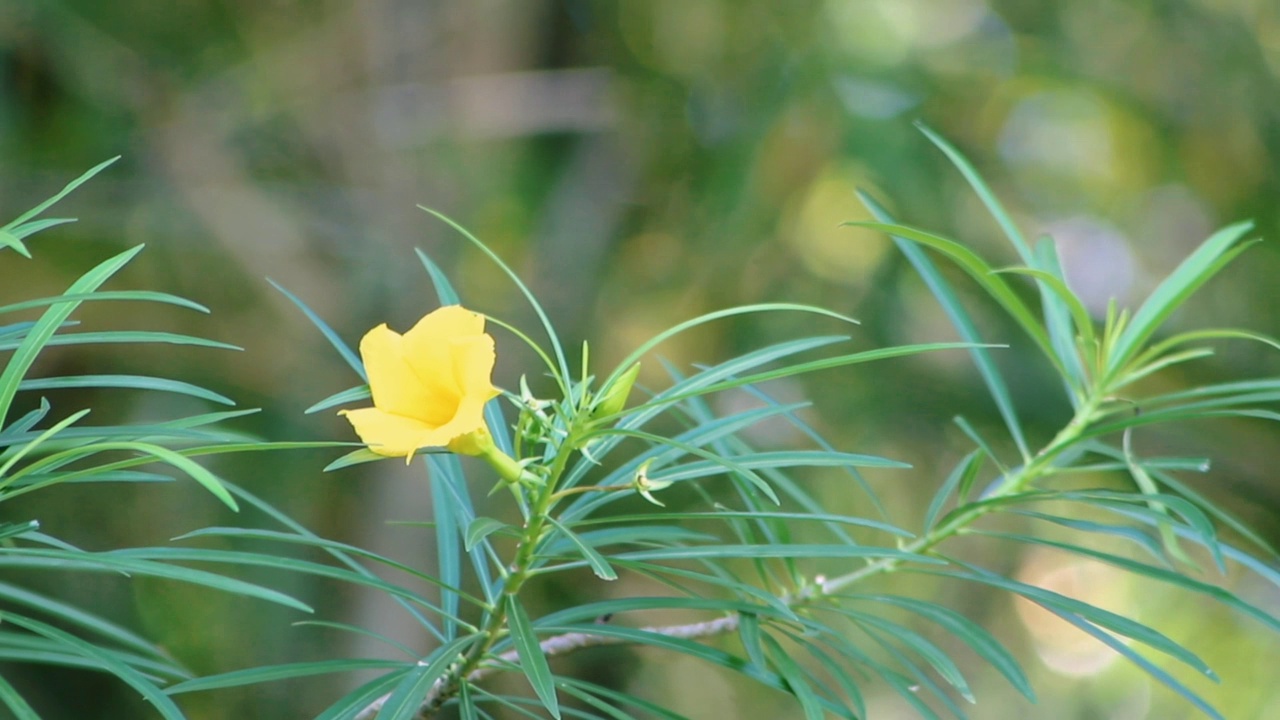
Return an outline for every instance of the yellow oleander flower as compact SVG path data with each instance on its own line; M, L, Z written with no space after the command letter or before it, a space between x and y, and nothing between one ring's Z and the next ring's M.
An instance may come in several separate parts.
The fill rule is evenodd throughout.
M484 404L500 393L490 382L495 360L495 340L484 331L484 316L455 305L442 307L425 316L403 336L382 324L369 331L360 342L360 351L368 378L374 407L341 412L372 451L385 456L411 458L417 449L428 447L445 447L456 453L487 456L494 446L483 417Z

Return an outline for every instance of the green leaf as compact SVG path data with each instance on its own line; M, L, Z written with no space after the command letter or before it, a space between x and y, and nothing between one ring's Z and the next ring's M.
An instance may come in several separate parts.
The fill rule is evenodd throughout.
M1012 592L1047 608L1051 606L1065 612L1076 615L1095 625L1137 641L1180 661L1211 679L1218 679L1211 668L1192 652L1153 628L1126 617L1046 589L1005 578L967 563L956 562L968 571L964 574L940 573L936 574L961 577ZM922 570L927 574L935 574L932 570ZM1070 549L1069 545L1060 549ZM1018 539L1014 536L1005 539Z
M35 217L65 197L81 185L110 165L119 160L120 156L116 156L97 165L66 185L60 192L20 216L1 229L9 231Z
M458 660L463 650L477 641L477 636L464 636L456 639L432 652L426 660L418 662L415 667L401 681L384 704L378 715L380 720L413 720L419 717L418 710L423 700L436 681L443 676L450 666Z
M1096 559L1126 570L1209 596L1225 605L1252 617L1274 630L1280 631L1280 618L1258 607L1244 601L1234 594L1224 588L1197 580L1181 573L1145 564L1128 558L1065 543L1061 543L1045 539L1016 535L1010 535L1006 538L1054 547ZM1003 533L984 533L1004 537Z
M1185 498L1216 520L1263 551L1268 556L1274 559L1278 553L1265 538L1233 514L1219 507L1170 474L1151 467L1148 461L1148 470L1158 482Z
M974 167L954 146L918 120L915 125L928 139L944 152L965 178L999 226L1025 265L1053 280L1046 280L1040 287L1045 320L1053 345L1062 364L1069 371L1073 386L1079 392L1085 385L1085 376L1074 348L1074 336L1065 320L1068 312L1074 316L1086 348L1092 347L1092 322L1087 312L1079 313L1083 308L1074 294L1066 287L1056 250L1050 238L1042 238L1032 251L1016 224ZM1060 287L1053 287L1055 279Z
M155 302L180 306L206 313L210 312L207 307L184 298L167 293L151 291L96 291L39 298L0 306L0 313L8 313L72 301L138 301Z
M77 388L128 388L188 395L224 405L235 406L235 401L220 394L186 382L147 376L125 375L90 375L86 376L65 376L25 380L21 382L18 389L22 391Z
M1045 279L1040 286L1044 317L1047 329L1064 365L1078 381L1076 386L1083 390L1087 386L1089 373L1097 368L1091 366L1099 348L1092 316L1080 298L1068 285L1056 244L1051 237L1046 236L1037 241L1034 251L1037 268L1053 279ZM1081 354L1090 366L1082 364Z
M943 253L974 279L1018 324L1060 373L1065 373L1059 362L1046 332L1035 315L1002 278L976 253L964 245L953 240L911 227L899 224L859 221L844 224L883 232L892 236L899 237L921 244Z
M1158 518L1158 528L1165 550L1170 556L1188 564L1193 564L1191 558L1183 552L1177 542L1166 507L1153 497L1160 494L1156 484L1140 461L1133 455L1131 447L1131 432L1125 432L1123 440L1123 450L1125 462L1130 475L1141 494L1150 498L1149 507ZM1213 533L1212 526L1199 510L1195 510L1195 514L1201 517L1208 526L1208 533ZM1215 552L1214 557L1219 567L1224 569L1221 553ZM1216 547L1216 543L1211 544Z
M914 534L908 531L886 523L861 517L809 512L801 513L763 510L759 511L736 511L725 510L709 512L662 512L660 520L704 520L723 521L733 519L750 519L754 518L773 519L798 522L809 521L867 527L883 531L900 537L913 538ZM574 527L633 522L652 522L655 518L653 514L638 514L585 519L574 523ZM688 537L707 537L700 533Z
M893 241L919 274L941 306L962 339L974 344L969 352L1013 440L1024 458L1029 458L1030 454L1023 430L1006 383L986 349L974 323L952 288L927 255L917 244L905 238L891 235ZM893 222L893 219L885 209L869 195L860 190L856 194L874 217L883 222Z
M315 720L350 720L355 717L364 720L372 719L373 713L364 713L375 701L390 692L414 667L411 666L402 670L390 672L374 679L358 687L340 699L315 718Z
M299 627L325 629L329 629L352 634L369 639L395 649L408 658L416 658L420 654L410 647L383 634L350 624L332 621L312 620L304 620L291 623L292 627Z
M858 324L857 320L816 306L788 303L764 303L734 307L708 313L680 323L660 333L643 343L625 358L600 386L605 387L611 386L634 365L641 361L648 352L668 339L683 332L715 320L746 314L783 311L815 314L832 318L853 324Z
M52 227L75 222L74 218L48 218L46 219L34 220L10 227L8 231L9 235L20 240L24 239L36 233Z
M121 626L46 595L40 594L12 584L0 582L0 595L6 602L39 610L55 618L64 625L74 625L147 656L167 662L177 671L176 667L154 644Z
M558 682L557 687L562 691L580 700L583 704L600 713L600 716L587 713L582 713L581 717L593 720L635 720L632 716L626 712L615 707L604 701L586 693L575 687L569 686L562 682ZM566 710L566 714L572 711Z
M44 343L49 346L63 346L97 344L139 344L154 343L192 346L241 351L240 347L230 344L182 334L164 332L142 331L105 331L73 333L53 336ZM17 348L20 344L12 342L2 342L0 346L0 350L11 350Z
M1182 696L1207 715L1216 720L1226 720L1214 708L1172 676L1114 637L1077 615L1043 603L1036 602L1051 612L1092 636L1135 664L1159 682Z
M17 451L11 454L4 463L0 465L0 490L22 477L26 470L10 475L9 471L26 455L36 451L48 440L55 437L61 432L89 413L88 408L77 412L60 421L17 449Z
M375 453L366 447L361 447L345 454L326 465L321 472L329 472L360 464L382 460L386 460L388 457Z
M974 450L964 457L953 469L934 496L927 510L924 522L925 529L932 529L939 514L953 493L957 496L958 502L962 502L967 494L968 488L982 467L984 457L979 450Z
M829 676L837 682L849 701L837 703L845 707L852 706L846 716L853 720L858 720L867 716L865 701L856 681L851 677L853 673L847 668L841 666L839 662L821 647L814 642L804 642L805 638L801 638L801 643L808 653L818 660ZM832 696L837 697L833 691Z
M611 581L617 579L617 574L603 556L574 532L548 515L547 520L574 545L586 561L594 574L602 580Z
M471 694L471 685L464 677L458 684L459 690L458 705L460 714L463 720L479 720L476 704Z
M314 404L305 410L303 414L310 414L341 405L371 398L371 391L367 385L361 385L334 394Z
M742 477L754 485L775 504L780 504L778 497L771 487L755 472L737 463L732 459L718 455L686 442L656 434L618 427L599 429L595 434L599 436L613 436L632 437L647 441L656 446L661 446L680 451L679 454L691 454L702 458L720 466L726 471Z
M460 534L463 529L469 527L476 517L473 503L469 491L467 479L456 456L444 455L440 461L440 471L436 472L434 464L428 464L432 469L431 478L433 487L448 495L451 500L448 505L455 517L454 523L457 528L456 534ZM484 552L467 554L484 591L486 599L491 606L495 604L496 585L492 579L486 561L486 555L498 567L502 567L503 563L487 538L480 538L476 543ZM456 541L452 545L456 553ZM438 533L443 531L437 528Z
M1235 328L1211 328L1181 333L1154 344L1135 361L1135 365L1141 365L1153 358L1163 355L1173 348L1191 342L1197 342L1205 340L1248 340L1261 343L1280 350L1280 342L1269 336L1248 330Z
M736 545L725 544L691 547L659 548L613 554L614 560L657 560L755 558L818 558L822 557L841 558L889 558L932 565L945 564L945 562L932 557L896 549L865 546L811 544L765 545Z
M855 595L857 599L893 606L907 610L935 623L962 641L1006 678L1017 691L1032 702L1036 702L1035 692L1015 657L986 630L963 615L936 604L911 598L891 595Z
M31 253L17 236L5 230L0 230L0 247L10 247L20 254L27 258L31 258Z
M815 467L866 467L910 469L910 464L869 455L821 451L796 451L772 451L733 456L733 462L740 467L753 469ZM726 469L719 462L707 461L696 461L668 467L650 474L650 479L656 481L678 481L704 477L723 473Z
M967 158L955 148L952 144L921 121L916 121L913 125L936 146L945 153L954 166L959 170L1025 263L1031 266L1033 258L1027 242L1002 204Z
M1084 393L1088 382L1076 344L1077 333L1081 338L1083 346L1087 348L1095 347L1093 321L1087 309L1066 284L1058 268L1056 251L1050 241L1041 245L1047 248L1045 262L1050 264L1057 272L1021 267L999 269L994 272L1022 275L1035 279L1041 288L1045 324L1058 361L1067 372L1063 379L1068 380L1071 400L1076 401Z
M924 344L904 345L854 353L791 365L773 370L735 378L710 385L697 391L665 397L659 402L666 403L673 401L745 386L755 385L769 381L813 372L863 363L940 351L963 349L972 349L973 345L969 343L922 343ZM638 407L642 408L660 401L652 400Z
M825 716L820 700L808 683L807 674L790 656L775 639L767 635L760 637L768 651L774 666L785 681L789 692L799 701L806 720L824 720Z
M17 625L63 645L75 652L94 661L102 669L110 672L140 693L157 712L171 720L184 720L183 714L172 700L165 695L140 673L121 660L113 653L98 647L57 628L35 620L10 613L6 613L4 617L5 622Z
M560 710L556 695L552 674L531 622L523 607L515 596L507 595L507 611L511 636L516 648L522 670L544 707L556 718L560 718Z
M645 712L645 717L661 718L665 720L690 720L662 706L631 694L622 692L583 680L570 677L558 678L558 685L571 693L573 688L578 688L618 705L627 705L635 707Z
M367 377L362 361L330 326L299 298L271 279L267 278L268 282L300 309L330 343L343 359L356 373L363 380L367 382Z
M1166 554L1164 546L1144 530L1128 525L1120 525L1068 518L1050 514L1027 510L1011 510L1010 514L1055 524L1077 532L1101 534L1120 538L1131 542L1140 547L1154 559L1167 567L1172 567Z
M738 633L745 653L750 662L762 669L770 669L770 664L765 656L762 641L762 634L758 617L755 612L739 612L738 623Z
M50 341L59 327L79 305L79 301L70 301L50 306L23 339L20 343L13 345L14 352L0 375L0 426L4 421L20 383L40 352ZM133 258L143 248L140 244L101 263L83 275L68 288L68 294L79 294L93 291ZM63 194L73 188L69 187Z
M1253 229L1253 222L1241 222L1223 228L1209 238L1160 283L1135 314L1132 320L1116 340L1107 358L1106 373L1111 380L1122 380L1117 375L1142 348L1143 344L1158 330L1172 313L1185 302L1187 298L1241 252L1247 248L1249 244L1233 247L1242 237Z
M541 625L544 632L558 634L575 632L612 638L639 646L670 650L739 673L764 685L785 692L788 688L782 678L774 673L745 661L741 658L705 644L691 640L646 629L607 624L578 625L572 624Z
M442 580L412 566L359 547L302 533L227 527L212 527L202 529L179 536L174 540L182 540L200 537L215 537L253 539L296 544L323 549L330 552L367 559L438 587L446 587L476 605L483 605L481 600L457 588L444 585ZM323 565L313 565L299 571L310 572L315 568L328 568ZM206 557L200 558L215 561L230 561L225 557ZM264 555L269 564L274 555ZM192 550L198 553L206 551Z
M446 485L456 482L465 482L465 476L455 456L428 455L425 461L431 478L432 515L435 522L435 541L437 553L438 570L442 584L440 599L446 618L444 629L446 638L452 640L457 636L458 624L454 618L458 615L460 594L456 589L462 585L460 535L470 520L461 516L457 503L457 497L446 491Z
M199 585L235 594L264 600L310 613L314 611L309 606L285 594L257 585L209 572L122 555L123 550L104 553L92 553L62 549L9 548L0 557L0 567L16 567L45 570L50 569L131 574L162 578Z
M31 520L26 522L14 523L5 522L0 524L0 540L19 537L25 534L38 530L40 526L39 522L35 520Z
M234 511L238 511L238 504L215 475L197 463L180 453L156 444L141 442L101 442L82 448L77 448L52 455L35 462L13 474L10 478L17 479L23 475L36 470L43 464L53 463L65 458L78 458L105 451L118 450L138 452L170 465L192 478L217 498Z
M680 401L675 396L697 388L702 388L750 369L785 357L848 339L846 336L828 336L790 341L759 349L716 366L702 370L690 378L679 380L671 387L655 395L653 401L670 399L672 404ZM650 402L646 408L633 408L624 412L617 426L636 429L668 408L668 404ZM743 427L756 421L757 413L759 418L772 416L782 411L777 403L773 403L771 408L742 412L728 418L717 419L700 425L715 427L738 422L744 423ZM583 457L567 475L564 483L566 487L575 485L587 473L595 469L598 465ZM591 457L600 462L623 438L615 436L604 438L590 447ZM634 458L628 469L620 469L613 475L633 473L649 455ZM688 442L690 434L700 434L708 432L700 427L680 436ZM582 498L578 503L591 502L591 498Z
M233 484L228 484L228 488L240 499L272 519L293 533L319 543L324 547L324 551L359 576L367 578L375 578L374 573L362 565L348 554L332 546L324 546L325 541L291 518L256 496ZM405 598L392 595L392 600L421 625L443 642L443 635L435 628L433 623L415 605Z
M707 419L672 439L685 445L700 447L711 444L719 437L730 435L770 417L775 417L787 407L767 407L748 410L724 417ZM606 486L630 483L641 466L661 468L686 454L677 447L666 447L655 444L644 451L634 455L599 481L597 485ZM572 486L591 468L596 467L625 436L601 431L599 439L592 442L588 447L588 451L594 462L587 458L582 458L564 485ZM605 496L596 495L579 499L564 516L577 515L583 506L594 508L614 500ZM643 424L643 419L629 418L615 426L614 430L633 429Z
M402 661L374 659L341 659L268 665L195 678L165 688L164 692L170 695L238 687L327 674L348 673L381 669L399 668L405 666Z
M415 253L428 273L436 290L437 297L441 305L455 305L461 303L460 297L452 285L447 276L439 266L431 260L429 256L419 248L415 248Z
M817 445L819 449L830 452L836 452L835 447L816 430L797 415L796 411L773 398L757 387L746 387L746 392L765 403L769 407L775 407L782 410L782 418L798 430ZM780 489L798 503L802 508L811 513L822 513L822 504L790 479L773 472L765 472L766 477L776 487ZM863 475L855 467L844 467L844 472L852 478L863 491L881 519L888 520L888 514L879 497ZM737 445L740 453L753 449L739 437L732 437L729 442ZM849 541L840 528L828 525L833 532L843 540ZM698 400L709 416L713 415L704 400Z
M17 435L25 433L33 428L47 415L51 408L47 398L41 397L39 406L35 409L30 411L0 430L0 441Z
M1010 471L1008 467L1000 461L999 457L991 446L971 424L962 416L957 416L952 420L962 431L965 435L973 441L987 458L990 458L1002 475L1009 475Z
M477 517L467 526L464 544L464 550L470 554L476 544L495 532L514 529L508 524L490 517Z
M886 645L891 645L884 636L904 645L926 661L940 676L960 693L970 703L976 702L967 682L956 665L942 650L919 634L907 627L878 616L853 610L845 607L835 606L833 610L848 617L860 626L868 634L883 641ZM915 665L909 662L905 663L910 667ZM939 694L946 694L939 689Z
M689 543L715 543L721 540L718 535L700 532L674 525L639 524L607 528L576 533L582 541L594 548L629 544L650 547L657 545L668 546ZM566 554L575 547L573 542L564 536L549 534L537 549L537 554L550 556ZM590 523L581 523L578 525L590 527Z
M23 698L12 685L5 680L3 676L0 676L0 700L12 713L13 720L40 720L39 716L35 711Z

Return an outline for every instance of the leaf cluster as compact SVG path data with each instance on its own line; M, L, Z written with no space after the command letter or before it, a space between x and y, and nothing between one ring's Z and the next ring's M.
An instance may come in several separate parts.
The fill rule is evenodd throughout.
M13 318L36 312L35 319L0 323L0 350L7 356L0 374L0 506L11 509L16 498L62 485L93 483L152 483L172 481L172 475L153 469L157 464L195 481L233 510L238 504L223 482L193 457L263 446L219 425L253 410L224 410L141 424L90 425L88 408L75 409L58 419L51 404L43 395L35 408L17 415L15 403L24 395L70 388L106 388L182 394L220 405L234 406L234 401L209 389L175 379L137 375L32 376L38 356L49 346L168 343L220 349L236 349L223 343L187 335L139 330L78 331L72 314L84 303L109 302L160 303L208 313L206 307L164 292L105 290L101 288L143 249L140 245L105 260L78 278L62 294L0 305L0 317ZM114 621L50 595L12 582L0 582L0 659L109 672L135 689L165 718L182 718L183 713L161 687L192 677L192 673L154 643ZM13 510L0 525L0 568L51 573L97 573L164 578L201 585L306 610L306 605L271 589L207 571L179 566L137 551L88 552L42 532L38 519L15 519ZM30 259L26 241L36 233L72 220L38 216L115 160L109 160L86 172L53 197L0 228L0 245ZM11 683L0 675L0 702L18 719L39 717L31 705Z

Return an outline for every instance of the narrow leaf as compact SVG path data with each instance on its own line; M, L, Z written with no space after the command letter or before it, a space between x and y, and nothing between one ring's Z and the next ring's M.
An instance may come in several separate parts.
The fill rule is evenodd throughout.
M183 714L170 698L165 695L140 673L112 653L54 627L38 621L10 613L6 613L4 618L6 623L11 623L48 638L95 662L103 669L108 671L139 692L158 713L170 720L184 720Z
M825 715L820 700L808 683L807 672L798 665L773 637L762 635L762 640L778 672L786 682L788 691L799 701L806 720L824 720Z
M15 352L10 358L0 376L0 425L2 425L21 381L42 349L48 344L56 331L80 303L76 300L50 306L19 344L14 345ZM133 258L143 248L140 244L103 262L83 275L69 287L67 293L78 294L93 291Z
M528 616L523 607L515 596L507 595L507 607L510 630L521 664L521 668L545 708L556 718L560 718L560 710L556 695L553 678L545 655Z
M304 314L331 344L343 359L356 373L363 380L368 381L362 361L327 323L300 299L269 277L267 281L301 310Z
M477 517L470 524L466 530L464 548L467 553L471 552L475 545L493 533L500 530L512 528L507 523L488 517Z
M969 352L1013 440L1024 458L1029 458L1030 454L1023 430L1006 383L985 347L974 323L950 285L929 258L917 244L905 238L891 235L894 242L924 281L945 312L962 339L975 344ZM883 207L869 195L859 190L858 197L876 218L883 222L893 222L893 219Z
M573 544L584 558L595 575L603 580L609 581L616 580L618 576L616 572L602 555L575 533L557 521L552 517L548 516L547 520Z
M1183 302L1228 262L1247 246L1232 247L1245 235L1253 229L1253 222L1241 222L1226 227L1215 233L1179 264L1177 268L1160 283L1135 314L1132 320L1119 337L1108 356L1107 373L1115 373L1140 351L1141 347Z

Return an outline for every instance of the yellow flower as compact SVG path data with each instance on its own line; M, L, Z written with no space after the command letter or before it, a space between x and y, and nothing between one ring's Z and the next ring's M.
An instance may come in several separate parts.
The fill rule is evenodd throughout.
M492 445L483 416L485 403L500 393L490 382L495 359L494 339L484 331L484 317L456 305L442 307L428 314L403 336L382 325L370 330L360 342L360 351L368 377L374 407L340 412L350 421L363 442L380 455L411 458L417 449L427 447L445 447L454 452L485 456Z

